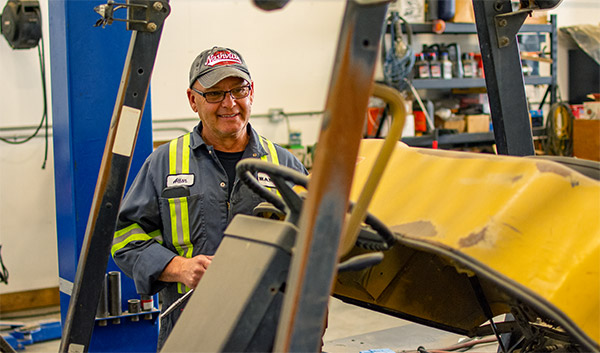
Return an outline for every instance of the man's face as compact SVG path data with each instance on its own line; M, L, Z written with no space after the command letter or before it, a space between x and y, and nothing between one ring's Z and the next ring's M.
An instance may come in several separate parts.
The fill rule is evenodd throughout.
M251 107L253 100L253 88L252 84L243 79L235 77L230 77L224 79L209 89L204 88L198 81L194 83L193 88L204 93L222 91L227 91L246 86L250 86L250 94L245 98L234 99L230 93L226 93L224 98L221 102L213 103L209 103L203 96L191 89L187 90L188 97L190 105L195 112L197 112L203 124L203 128L202 135L209 143L213 144L217 141L222 141L226 139L235 139L245 137L247 124L251 113Z

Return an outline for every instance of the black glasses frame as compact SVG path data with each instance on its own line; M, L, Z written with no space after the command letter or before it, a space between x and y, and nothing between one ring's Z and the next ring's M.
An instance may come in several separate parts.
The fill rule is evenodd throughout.
M249 85L245 85L245 86L233 88L233 89L225 91L218 91L202 92L197 89L192 87L191 89L195 92L199 94L209 103L219 103L223 101L228 93L229 93L232 98L232 99L236 100L237 99L243 99L249 96L249 95L251 91L251 86ZM245 96L236 98L233 94L232 92L236 90L240 90L241 89L248 89L246 94ZM206 95L207 93L212 94L220 94L221 96L220 100L215 100L215 101L207 99Z

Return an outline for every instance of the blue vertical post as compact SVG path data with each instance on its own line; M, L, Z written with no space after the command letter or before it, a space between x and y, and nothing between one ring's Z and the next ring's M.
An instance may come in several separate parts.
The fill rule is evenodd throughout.
M51 0L49 4L50 54L55 172L55 181L61 313L63 325L68 308L72 286L75 276L106 140L132 32L126 30L124 23L117 22L104 28L93 26L100 17L94 11L94 7L106 2L101 0ZM128 186L152 149L152 137L150 96L148 96L129 173ZM142 337L151 348L147 351L156 350L152 338L157 336L158 325L155 319L133 327L149 331L135 335L124 334L125 340L113 349L120 351L145 351L135 341L135 336ZM127 299L138 298L132 280L122 275L122 309L127 310ZM118 335L116 331L125 329L127 325L114 325L107 328L103 327L101 331L109 333L111 337ZM89 351L94 351L93 343L99 341L96 328ZM118 270L111 258L106 271ZM105 346L97 350L112 351L111 347Z

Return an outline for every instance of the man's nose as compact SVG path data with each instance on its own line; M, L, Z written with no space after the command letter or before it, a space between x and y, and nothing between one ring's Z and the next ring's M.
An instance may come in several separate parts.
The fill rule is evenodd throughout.
M227 107L231 107L236 105L235 99L232 95L231 92L226 92L223 100L221 103L222 105Z

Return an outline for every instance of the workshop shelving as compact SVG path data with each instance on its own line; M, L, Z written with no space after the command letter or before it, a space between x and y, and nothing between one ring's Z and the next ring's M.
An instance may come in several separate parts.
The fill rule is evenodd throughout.
M518 34L548 34L547 42L549 46L551 63L550 64L550 74L546 76L524 76L524 85L547 85L548 87L538 109L542 109L548 97L551 105L556 102L557 72L557 60L558 39L556 15L550 15L550 22L546 24L523 24ZM412 83L415 89L426 90L444 90L474 88L486 88L485 78L454 78L452 79L413 79ZM492 132L484 133L465 133L442 135L437 138L440 147L451 148L455 146L474 145L488 145L494 143L494 136ZM447 35L477 35L475 23L455 23L447 22L442 33L434 33L432 23L414 23L410 24L413 35L424 34L429 34L442 36ZM434 137L431 135L403 138L402 141L412 146L419 147L430 147ZM540 131L534 131L534 135L541 136Z
M490 132L443 134L437 136L436 140L439 148L445 148L470 147L493 144L495 140L494 134L491 130ZM409 137L403 137L401 141L412 147L430 148L433 145L434 137L433 133L428 135ZM545 137L545 128L541 127L536 127L532 129L533 136L538 139Z
M455 78L453 79L415 79L412 81L413 85L416 89L438 89L461 88L474 88L485 87L485 78ZM550 76L525 76L524 81L526 85L552 85L556 81Z

